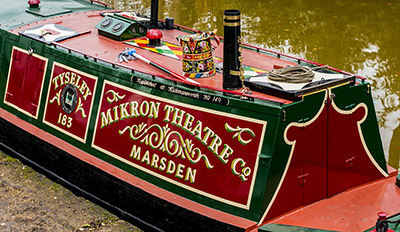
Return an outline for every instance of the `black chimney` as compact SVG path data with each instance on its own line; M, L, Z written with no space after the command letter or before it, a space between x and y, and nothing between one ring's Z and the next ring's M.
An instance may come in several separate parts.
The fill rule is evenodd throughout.
M231 9L232 10L224 10L224 34L223 65L223 88L228 90L232 90L239 89L243 86L241 78L241 54L239 50L240 42L240 11Z
M158 26L158 0L152 0L151 3L151 13L150 22L151 28L157 28Z

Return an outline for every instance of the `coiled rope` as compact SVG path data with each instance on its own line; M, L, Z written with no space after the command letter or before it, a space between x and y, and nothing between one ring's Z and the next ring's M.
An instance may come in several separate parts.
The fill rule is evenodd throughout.
M305 83L310 82L314 79L314 75L315 75L309 67L301 66L291 66L279 69L274 69L268 73L268 78L275 81L293 83Z

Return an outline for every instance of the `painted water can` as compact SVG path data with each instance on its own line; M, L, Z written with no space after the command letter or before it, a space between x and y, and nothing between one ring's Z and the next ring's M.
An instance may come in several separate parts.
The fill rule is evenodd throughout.
M179 43L182 48L182 67L183 73L185 77L194 78L202 78L211 76L215 74L215 70L214 59L212 52L219 44L219 40L214 33L208 33L204 32L202 33L182 36L178 36L177 39ZM215 39L217 45L215 46L211 44L211 38Z

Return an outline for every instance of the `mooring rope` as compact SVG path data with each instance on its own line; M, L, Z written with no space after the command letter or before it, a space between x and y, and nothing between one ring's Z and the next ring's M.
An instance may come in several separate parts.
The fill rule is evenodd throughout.
M275 81L293 83L304 83L311 82L314 78L314 74L310 68L309 67L301 66L290 66L283 68L279 69L275 69L269 72L268 74L268 78Z

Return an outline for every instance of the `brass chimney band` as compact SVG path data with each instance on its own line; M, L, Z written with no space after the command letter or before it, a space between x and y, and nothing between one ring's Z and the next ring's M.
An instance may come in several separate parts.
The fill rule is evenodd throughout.
M241 72L239 71L234 70L230 70L230 74L236 76L240 76Z
M240 22L224 22L224 26L233 27L235 27L240 26Z
M231 16L227 15L224 15L223 17L224 21L225 19L230 20L236 20L240 19L240 15Z

